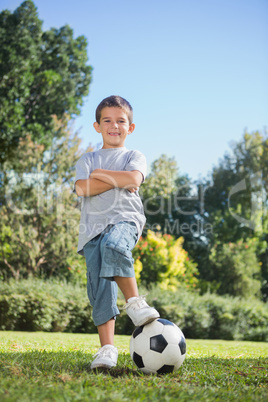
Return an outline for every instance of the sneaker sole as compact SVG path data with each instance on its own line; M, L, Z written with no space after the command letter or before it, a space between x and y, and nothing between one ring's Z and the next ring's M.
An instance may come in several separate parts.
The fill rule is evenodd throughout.
M136 326L139 326L146 325L152 322L158 318L160 318L160 315L159 314L155 314L155 315L148 317L144 318L143 320L136 324Z
M95 365L92 367L93 366L89 367L93 370L96 369L102 369L100 368L106 369L110 369L116 366L117 365L111 365L113 366L102 364L98 364L100 365Z

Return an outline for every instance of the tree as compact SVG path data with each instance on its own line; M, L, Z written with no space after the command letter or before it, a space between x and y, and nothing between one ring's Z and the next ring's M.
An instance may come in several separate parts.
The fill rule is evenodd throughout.
M254 237L256 232L262 231L263 221L265 217L262 210L262 199L268 190L268 137L257 132L250 134L245 132L242 140L233 146L232 153L226 153L222 161L220 161L219 166L213 169L212 178L212 182L205 194L205 202L206 210L209 215L209 220L213 221L216 230L214 232L214 239L228 242L231 237L233 241L243 238Z
M92 68L87 63L88 59L86 49L87 41L84 35L74 39L72 29L67 25L57 29L52 29L42 32L42 22L38 17L36 8L32 0L26 0L12 13L5 9L0 15L0 74L1 78L0 87L0 132L1 136L0 149L0 162L2 166L5 161L17 155L20 139L24 139L30 135L33 141L38 144L43 144L47 148L52 144L53 136L63 134L53 131L53 115L61 120L67 115L74 116L80 113L79 108L82 104L82 98L88 94Z
M84 273L85 265L83 259L77 255L76 250L80 214L78 209L77 196L72 193L75 173L75 163L81 155L80 141L77 134L72 134L67 128L67 123L62 124L54 117L54 131L61 131L61 139L55 137L51 149L44 152L44 145L35 144L29 136L20 140L18 146L18 152L25 157L6 162L5 185L2 190L7 200L0 210L0 275L4 280L13 277L17 279L26 278L30 276L47 278L53 276L57 276L71 279L74 273ZM88 151L93 149L88 147Z
M162 155L152 163L151 172L142 187L142 194L145 212L147 220L146 228L152 230L172 235L176 238L184 237L184 247L195 261L198 263L204 253L205 255L208 245L207 238L210 234L211 230L211 226L209 222L204 222L203 200L204 196L204 188L201 183L193 183L187 175L180 175L176 161L166 155Z
M256 252L256 239L250 239L246 242L240 240L235 243L217 243L212 247L209 258L211 263L211 280L215 285L219 294L226 294L248 298L256 296L260 296L261 284L261 274L260 265L257 259Z
M268 181L268 137L266 132L262 133L257 131L252 133L245 132L241 141L233 145L232 153L227 153L217 166L213 170L211 183L207 183L207 189L205 193L205 206L206 214L205 218L213 227L213 231L212 235L209 239L209 245L206 255L199 266L201 277L205 279L211 269L209 258L210 248L217 243L227 244L230 242L235 243L241 240L246 242L250 239L257 238L256 253L258 259L262 266L262 291L265 301L268 297L268 253L267 249L268 239L268 218L267 203Z
M169 233L172 229L172 213L174 209L174 198L179 192L184 196L188 193L190 182L187 176L179 176L179 170L176 162L174 158L170 158L163 153L159 158L152 163L151 171L141 189L145 213L147 220L147 228L153 230L157 230L163 233ZM179 233L170 233L179 236Z

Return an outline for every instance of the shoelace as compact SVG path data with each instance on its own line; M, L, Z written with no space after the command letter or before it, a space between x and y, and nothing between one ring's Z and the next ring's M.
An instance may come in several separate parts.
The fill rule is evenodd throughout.
M106 357L112 358L113 354L113 349L111 347L107 347L103 346L105 347L100 348L94 356L93 356L94 358L98 356L104 356L102 357L108 356Z
M133 305L133 308L136 309L144 307L147 307L147 304L145 300L146 300L146 296L138 296L136 299L131 301L127 303L126 304L122 309L125 309L132 305Z

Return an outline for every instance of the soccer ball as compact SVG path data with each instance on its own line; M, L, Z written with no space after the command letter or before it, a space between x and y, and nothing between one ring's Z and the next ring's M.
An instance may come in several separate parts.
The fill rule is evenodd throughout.
M165 319L159 318L148 324L137 327L132 334L130 342L130 355L137 367L146 374L153 373L163 374L166 373L170 373L179 369L185 359L186 353L186 343L185 338L181 330L173 323Z

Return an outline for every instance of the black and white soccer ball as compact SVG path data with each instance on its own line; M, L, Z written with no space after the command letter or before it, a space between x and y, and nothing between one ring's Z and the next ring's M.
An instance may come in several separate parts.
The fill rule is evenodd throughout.
M185 338L180 328L170 321L160 318L159 318L148 324L137 327L132 334L130 342L130 355L137 367L146 374L153 373L163 374L166 373L170 373L179 369L185 359L186 353L186 343Z

